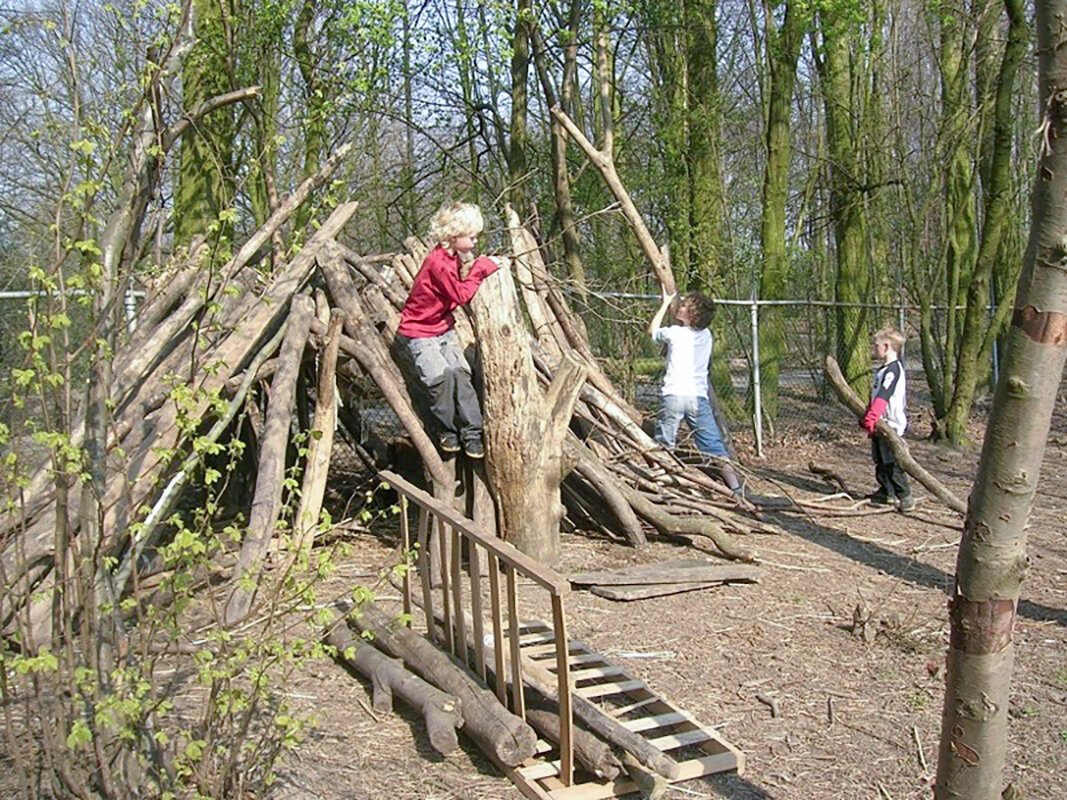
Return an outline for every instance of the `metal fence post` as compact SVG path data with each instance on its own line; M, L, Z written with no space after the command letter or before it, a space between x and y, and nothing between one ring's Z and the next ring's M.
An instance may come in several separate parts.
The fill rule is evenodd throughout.
M753 361L752 378L752 390L754 414L754 433L756 452L757 457L763 457L762 433L762 407L759 346L759 321L758 300L754 293L751 301L750 310Z

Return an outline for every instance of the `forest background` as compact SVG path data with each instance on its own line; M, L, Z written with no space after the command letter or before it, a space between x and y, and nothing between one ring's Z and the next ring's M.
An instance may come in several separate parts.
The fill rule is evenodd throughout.
M219 257L251 230L342 141L353 141L355 153L335 176L335 192L364 204L352 235L365 253L395 250L448 198L480 202L494 221L506 200L539 230L558 276L590 321L643 325L652 307L599 300L595 292L653 294L659 291L636 240L600 176L563 137L548 108L557 103L601 144L610 135L617 169L658 241L667 243L679 285L723 298L821 301L836 304L803 329L818 350L836 355L850 381L861 390L869 379L868 334L909 306L912 366L921 363L930 391L935 435L961 445L975 395L984 387L1012 304L1028 223L1027 193L1039 134L1034 132L1036 82L1026 4L1019 2L860 2L849 0L770 2L373 3L308 0L197 2L196 43L176 82L159 80L159 63L177 29L179 7L164 3L19 3L6 7L0 49L0 233L5 289L34 289L63 263L89 259L100 212L121 193L133 116L147 102L175 120L210 98L258 86L256 93L200 116L158 161L137 252L123 253L120 282L144 277L198 233L211 230ZM784 307L761 310L759 354L764 420L775 423L781 360L797 330ZM602 332L603 349L625 355L621 372L632 372L641 347ZM746 414L721 365L715 377L720 398L735 418ZM295 247L313 210L304 210L279 250ZM8 324L3 361L18 362L17 325ZM491 221L482 250L502 247L502 225ZM21 304L6 304L8 318L25 316Z
M351 146L321 193L272 236L258 266L264 275L292 256L336 203L356 199L362 210L344 230L361 254L397 251L447 199L476 201L497 221L505 201L540 235L551 269L619 376L640 372L646 345L617 346L619 326L639 339L651 307L621 303L627 295L655 295L659 288L635 234L601 175L569 141L550 109L558 105L611 159L657 241L667 243L678 284L724 298L763 301L759 352L742 352L763 379L761 411L773 423L789 341L801 331L821 355L832 354L861 395L870 381L869 334L908 306L912 361L924 372L935 437L965 445L971 406L989 383L996 346L1010 318L1028 230L1032 164L1049 150L1049 128L1037 128L1037 79L1027 5L1017 0L967 2L771 2L371 3L305 0L84 3L12 3L0 10L0 271L6 289L33 295L2 308L3 470L16 517L39 453L48 452L57 508L82 489L77 515L91 545L104 491L110 359L125 339L122 300L151 283L173 258L206 243L209 267L221 264L345 143ZM137 707L144 674L95 672L101 642L119 643L120 615L105 601L102 616L80 613L80 653L69 635L63 668L118 719L147 719L165 707ZM41 727L45 753L99 746L80 697L46 693L60 710ZM231 788L237 758L269 765L297 725L280 713L257 754L217 742L222 786ZM245 742L248 694L219 695L214 707L237 742ZM74 542L72 552L92 563L73 602L90 601L111 568L90 545ZM754 414L751 396L733 396L729 358L719 357L714 378L723 405L734 415ZM232 672L201 664L214 686L240 683L243 644L230 651ZM56 670L47 653L23 652L11 664L23 676ZM824 304L829 311L798 324L778 300ZM176 774L204 761L200 739L178 747ZM506 250L502 226L492 221L481 250ZM195 550L196 534L179 524L169 548ZM87 758L109 796L103 750ZM298 665L313 649L286 643L285 660ZM80 407L84 409L85 448L72 445ZM132 726L155 747L167 747L150 725ZM180 421L193 436L201 419ZM69 546L57 525L56 551ZM170 629L181 630L176 602Z

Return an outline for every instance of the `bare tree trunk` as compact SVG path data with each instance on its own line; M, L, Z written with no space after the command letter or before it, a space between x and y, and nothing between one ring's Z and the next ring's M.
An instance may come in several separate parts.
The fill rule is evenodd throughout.
M1067 234L1067 31L1061 22L1067 17L1067 0L1038 1L1036 23L1042 146L1032 198L1031 232L1000 380L996 392L957 562L956 585L950 605L951 632L935 797L939 800L993 800L1000 797L1006 749L1013 649L1012 634L1021 585L1027 570L1026 525L1033 502L1051 418L1067 352L1067 288L1063 244Z

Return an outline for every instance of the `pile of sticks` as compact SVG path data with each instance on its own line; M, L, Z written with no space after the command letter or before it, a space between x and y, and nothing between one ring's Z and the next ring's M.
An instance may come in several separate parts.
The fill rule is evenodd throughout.
M294 404L308 416L307 397L297 397L297 376L308 362L319 366L314 417L304 422L325 435L314 440L303 473L302 504L293 521L294 548L309 548L325 490L336 415L335 375L353 396L372 384L376 397L349 397L349 404L385 403L396 413L438 497L455 497L456 460L442 460L424 426L412 366L394 340L398 315L427 248L409 239L408 252L389 256L362 256L336 239L357 208L353 202L340 205L291 260L277 268L268 281L250 267L297 208L330 173L341 153L295 193L222 268L206 268L202 251L195 250L152 290L138 317L136 330L115 354L109 400L108 472L102 500L99 552L118 565L99 578L102 597L124 595L142 554L166 529L164 523L196 471L192 440L215 442L230 434L256 383L269 383L267 411L256 428L258 458L248 527L232 571L233 587L257 585L281 515L288 440ZM513 282L524 309L512 308L506 324L500 322L501 305L517 303L481 290L468 311L457 310L457 332L464 345L494 341L510 336L531 354L533 381L544 388L542 405L486 403L487 415L495 408L498 431L528 413L541 425L524 429L526 452L490 444L488 475L477 469L470 514L487 528L501 518L499 499L552 438L562 443L562 459L538 467L562 483L563 500L574 527L600 529L641 547L649 531L708 538L722 555L750 562L756 558L730 535L751 531L750 507L699 468L684 464L641 429L641 414L620 396L590 349L582 323L551 279L534 238L508 209L511 248L499 285L507 288ZM39 644L51 635L57 525L76 541L84 521L56 496L53 471L43 466L31 481L23 513L4 520L3 568L9 586L0 609L7 632L19 612ZM257 591L234 587L224 608L227 623L246 617ZM71 437L77 447L85 436L85 422L78 423ZM486 387L491 387L494 364L486 360Z

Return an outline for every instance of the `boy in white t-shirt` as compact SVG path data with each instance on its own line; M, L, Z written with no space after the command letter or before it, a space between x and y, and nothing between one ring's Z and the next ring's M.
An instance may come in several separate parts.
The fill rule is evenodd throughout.
M670 448L674 447L678 429L683 417L693 430L698 448L703 453L718 457L717 468L727 486L739 496L742 492L738 479L728 460L729 456L709 401L708 373L713 343L708 327L714 314L714 302L700 293L690 293L683 298L675 314L678 325L660 327L675 295L665 295L662 304L649 324L649 333L653 341L667 343L666 371L661 391L662 404L657 421L656 440Z
M906 373L901 357L905 336L891 325L876 332L872 338L872 357L883 364L875 372L870 402L860 425L871 436L872 452L878 489L869 499L871 504L877 506L891 506L895 500L900 511L909 512L916 506L906 474L897 461L888 441L875 433L876 422L882 418L898 436L903 436L907 426L906 405Z

